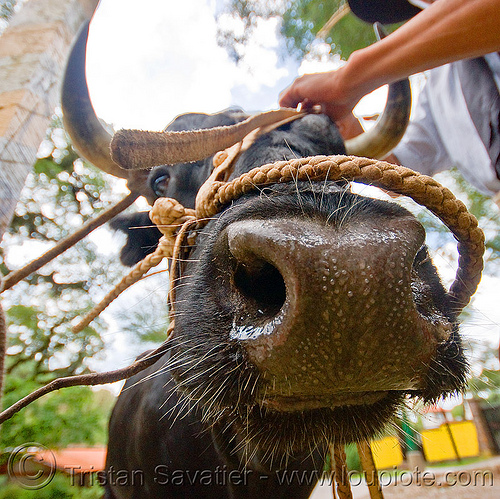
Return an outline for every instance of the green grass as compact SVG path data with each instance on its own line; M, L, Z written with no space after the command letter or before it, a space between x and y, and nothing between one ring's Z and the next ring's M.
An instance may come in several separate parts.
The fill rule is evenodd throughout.
M28 490L21 487L13 482L9 482L7 477L0 477L0 499L102 499L104 492L100 486L96 485L89 487L79 487L71 483L71 477L57 473L48 485L36 490Z

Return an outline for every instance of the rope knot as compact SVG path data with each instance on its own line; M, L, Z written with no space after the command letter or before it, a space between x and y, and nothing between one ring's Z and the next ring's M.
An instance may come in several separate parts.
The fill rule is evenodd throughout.
M151 220L162 233L165 238L174 238L174 234L183 223L191 219L194 219L195 211L191 209L186 208L176 200L171 198L160 198L155 201L149 215Z
M213 158L213 165L214 169L218 167L228 158L228 154L227 150L223 150L225 151L220 151L215 154Z

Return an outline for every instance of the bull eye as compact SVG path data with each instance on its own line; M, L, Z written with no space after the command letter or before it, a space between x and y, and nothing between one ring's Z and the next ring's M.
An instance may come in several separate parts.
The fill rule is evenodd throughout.
M247 308L255 308L256 315L264 318L268 318L276 316L285 302L286 296L286 286L282 275L276 267L264 260L257 259L250 262L241 263L237 263L234 274L234 285L246 301Z
M162 175L153 180L152 186L154 193L159 197L168 197L167 194L167 189L170 179L170 174L166 173Z

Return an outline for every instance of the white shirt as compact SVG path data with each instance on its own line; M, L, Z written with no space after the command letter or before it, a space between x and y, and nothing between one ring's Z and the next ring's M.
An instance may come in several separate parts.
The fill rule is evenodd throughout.
M428 175L456 166L465 178L480 192L492 196L500 191L500 181L497 176L495 168L498 159L492 159L496 154L487 146L500 138L498 123L500 112L500 99L498 92L500 85L500 57L497 52L484 57L493 74L493 80L488 74L489 84L483 88L463 76L463 67L459 67L460 62L438 67L428 72L425 86L418 98L416 107L405 135L393 152L403 165ZM479 132L473 120L474 115L478 119L486 120L483 131ZM478 101L464 98L473 91L481 97ZM476 72L473 77L482 79L481 67L472 66Z

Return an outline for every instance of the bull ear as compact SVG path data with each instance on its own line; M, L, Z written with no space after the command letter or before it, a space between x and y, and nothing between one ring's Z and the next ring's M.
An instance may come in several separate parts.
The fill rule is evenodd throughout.
M85 22L82 27L72 48L67 64L63 81L61 101L64 126L72 141L74 146L82 156L104 172L122 178L128 179L127 172L122 169L112 160L109 149L112 137L99 122L92 105L89 95L86 79L86 50L89 27L89 22Z
M133 266L155 250L162 234L152 222L149 217L149 212L137 212L139 213L128 214L119 216L113 219L110 224L111 228L127 235L127 241L120 254L120 260L124 266Z

